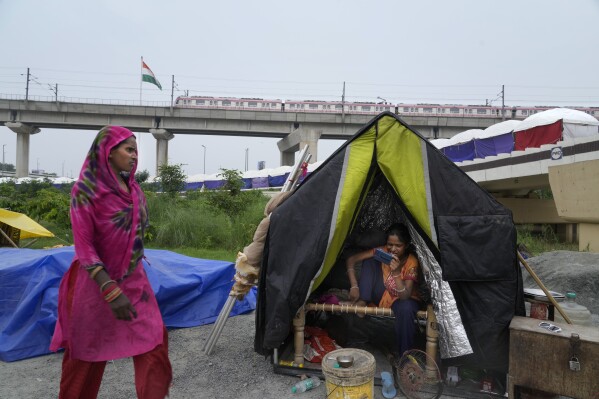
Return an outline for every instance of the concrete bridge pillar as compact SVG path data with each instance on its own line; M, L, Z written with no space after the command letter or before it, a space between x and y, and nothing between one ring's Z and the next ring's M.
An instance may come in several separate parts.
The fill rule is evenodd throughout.
M158 175L160 165L168 165L168 141L174 138L174 134L170 133L165 129L158 128L160 129L149 129L149 130L157 141L156 146L156 175Z
M568 221L578 223L578 234L579 250L599 253L599 209L596 204L599 196L599 187L596 183L599 175L599 160L589 160L571 164L551 166L548 169L549 179L551 188L559 216Z
M306 129L300 126L300 128L290 134L285 138L280 140L277 144L281 153L281 166L292 166L295 161L295 152L298 151L308 145L308 151L311 155L309 163L313 163L317 161L318 140L322 134L322 130Z
M39 128L19 122L6 122L4 125L17 134L16 164L16 176L17 178L29 176L29 157L30 135L41 132Z

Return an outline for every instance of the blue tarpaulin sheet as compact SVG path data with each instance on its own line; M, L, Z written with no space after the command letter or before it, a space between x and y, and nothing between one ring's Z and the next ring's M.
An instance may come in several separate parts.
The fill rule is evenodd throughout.
M0 248L0 360L8 362L50 353L49 346L57 318L58 289L62 277L69 267L74 254L73 246L44 250ZM207 260L189 257L168 251L146 249L145 253L148 262L144 261L144 266L160 307L165 325L170 328L198 326L214 322L227 299L233 283L232 279L235 271L233 262ZM242 301L236 301L230 316L252 311L256 305L256 292L254 287Z
M475 152L474 141L471 141L442 148L441 150L448 158L454 162L461 162L467 160L473 160L475 156Z
M511 132L509 133L483 139L474 139L476 154L476 158L484 158L488 156L494 156L503 153L512 153L514 146L514 142L513 137Z

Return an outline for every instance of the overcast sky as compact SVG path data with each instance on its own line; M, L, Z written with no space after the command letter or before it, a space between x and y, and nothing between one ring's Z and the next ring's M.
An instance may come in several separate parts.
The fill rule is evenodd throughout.
M59 97L113 99L139 103L140 59L141 55L163 85L162 91L147 83L143 83L143 101L170 102L171 75L175 76L179 96L186 89L193 95L235 96L287 99L340 99L345 80L347 100L374 101L380 96L394 103L427 102L435 103L480 104L497 99L503 83L506 105L599 106L599 0L403 1L304 0L297 2L285 1L75 0L0 0L0 95L25 94L25 70L31 67L30 95L52 97L57 83ZM263 159L270 168L279 166L278 139L225 138L179 135L169 142L169 162L182 164L186 174L203 173L203 143L206 147L206 173L217 173L219 168L244 170L246 147L251 170ZM76 176L96 132L46 129L31 137L30 168ZM155 140L145 133L140 142L140 169L155 170ZM15 164L16 134L0 126L0 145L6 144L5 162ZM319 161L332 153L342 142L322 139L319 144Z

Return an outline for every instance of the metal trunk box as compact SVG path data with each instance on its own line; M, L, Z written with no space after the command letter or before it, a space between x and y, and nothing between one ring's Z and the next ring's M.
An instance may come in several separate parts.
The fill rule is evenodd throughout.
M525 387L574 398L587 399L599 399L599 328L592 326L582 326L557 323L530 318L515 316L510 325L508 392L510 398L519 398L519 387ZM539 326L542 321L561 328L560 333ZM577 358L581 370L577 371L571 371L571 362L573 357Z

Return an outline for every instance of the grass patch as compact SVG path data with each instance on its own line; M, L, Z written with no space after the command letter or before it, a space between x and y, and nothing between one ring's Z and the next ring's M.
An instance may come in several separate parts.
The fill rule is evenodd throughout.
M55 223L44 221L37 221L37 222L55 235L55 237L44 237L37 239L25 239L20 241L20 247L25 247L33 249L39 249L48 248L60 245L68 246L73 244L72 232L70 228L58 227Z
M567 243L559 240L558 236L550 225L542 225L536 227L532 225L517 225L517 239L518 243L523 244L527 247L532 256L536 256L542 253L560 250L571 251L578 251L578 243Z

